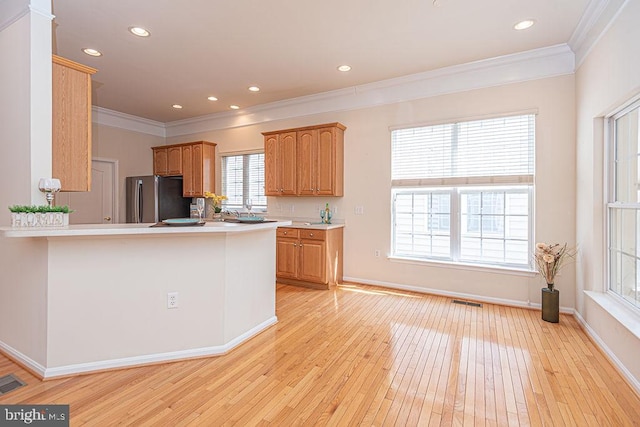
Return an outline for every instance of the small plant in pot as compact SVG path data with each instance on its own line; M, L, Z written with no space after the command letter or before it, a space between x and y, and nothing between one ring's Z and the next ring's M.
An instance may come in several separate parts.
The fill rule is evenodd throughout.
M69 224L68 216L73 211L67 206L31 205L14 205L9 207L11 214L11 223L12 227L38 227L65 226Z
M538 272L544 277L547 287L542 289L542 319L549 322L558 323L559 319L559 292L555 288L555 278L561 268L565 265L568 260L575 258L576 250L572 248L568 248L566 243L562 245L557 243L555 244L537 243L534 258Z

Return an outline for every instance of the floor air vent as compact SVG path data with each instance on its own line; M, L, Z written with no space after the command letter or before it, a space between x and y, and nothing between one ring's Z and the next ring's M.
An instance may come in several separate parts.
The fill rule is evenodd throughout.
M473 302L458 300L452 300L453 303L458 304L476 307L482 307L482 304Z
M0 378L0 395L3 395L25 385L25 383L15 376L11 374L1 377Z

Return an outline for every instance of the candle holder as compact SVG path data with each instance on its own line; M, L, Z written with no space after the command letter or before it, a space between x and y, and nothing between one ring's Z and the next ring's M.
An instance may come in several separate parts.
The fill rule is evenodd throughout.
M39 182L39 190L44 193L48 204L51 208L54 198L56 192L60 191L61 187L60 179L46 178L41 178Z

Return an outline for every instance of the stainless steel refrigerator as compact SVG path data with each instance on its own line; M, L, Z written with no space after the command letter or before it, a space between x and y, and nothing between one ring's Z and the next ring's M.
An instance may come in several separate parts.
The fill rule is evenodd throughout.
M190 204L192 199L183 197L182 177L164 177L151 175L151 176L126 177L126 223L152 223L171 218L186 218L190 216Z

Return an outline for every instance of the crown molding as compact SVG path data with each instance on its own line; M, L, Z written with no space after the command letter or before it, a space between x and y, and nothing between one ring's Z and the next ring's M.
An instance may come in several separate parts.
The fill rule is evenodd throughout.
M162 137L166 137L166 129L164 123L127 114L96 106L92 106L92 122L97 124L119 128L123 129L152 135Z
M576 69L582 64L596 44L614 22L625 7L629 2L629 0L591 0L574 32L569 40L568 44L575 53Z
M240 127L278 120L330 112L345 111L408 101L459 92L569 74L575 71L574 54L567 44L558 45L439 69L352 87L260 105L235 112L224 112L177 121L163 123L99 107L93 106L93 122L100 124L163 137L172 137L216 130Z
M574 73L575 67L574 54L567 44L558 45L444 68L323 93L270 103L245 109L238 112L226 112L166 123L167 137L178 136L221 129L245 126L277 120L323 113L359 109L465 91Z
M51 14L50 1L47 2L42 0L19 0L21 1L14 0L12 1L0 1L0 32L4 30L31 12L35 13L51 20L55 17Z

